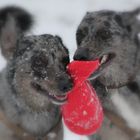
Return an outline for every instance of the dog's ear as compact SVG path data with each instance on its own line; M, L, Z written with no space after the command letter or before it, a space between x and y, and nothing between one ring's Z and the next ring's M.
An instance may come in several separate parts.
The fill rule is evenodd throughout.
M123 30L124 28L128 31L129 35L130 36L134 39L138 34L140 31L140 19L139 21L138 16L140 13L140 8L138 8L132 11L126 12L121 12L116 15L115 14L115 19L119 25L123 27Z
M0 10L0 44L2 53L7 60L8 60L13 56L13 52L14 52L16 48L17 40L31 27L32 23L32 16L23 9L22 8L10 6L11 7L7 7Z

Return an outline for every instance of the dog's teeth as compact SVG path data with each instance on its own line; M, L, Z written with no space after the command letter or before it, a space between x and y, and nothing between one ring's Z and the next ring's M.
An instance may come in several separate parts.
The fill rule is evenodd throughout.
M108 55L103 55L103 56L100 63L102 64L105 63L108 58Z
M66 99L68 97L66 96L59 96L55 95L54 97L57 99L62 100Z

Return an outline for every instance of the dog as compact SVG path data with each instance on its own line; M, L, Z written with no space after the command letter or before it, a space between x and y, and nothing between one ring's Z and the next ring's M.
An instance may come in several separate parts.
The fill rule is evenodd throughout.
M58 36L53 36L49 34L37 35L32 35L28 36L25 34L29 31L33 24L33 16L25 10L19 7L13 6L8 6L0 9L0 43L2 55L4 56L7 61L7 65L0 73L0 101L1 113L0 118L10 127L14 128L22 136L18 136L20 140L27 139L31 140L35 138L38 140L42 140L46 136L50 140L58 140L58 131L63 130L58 126L61 122L61 115L59 105L64 104L66 101L67 90L68 92L72 87L72 82L70 77L66 71L66 67L69 62L69 54L68 50L64 45L60 37ZM62 137L59 138L62 140Z
M84 17L78 27L76 34L77 45L77 49L74 55L74 60L94 60L98 59L100 62L100 66L89 78L96 90L101 100L104 109L105 117L110 118L108 119L120 129L118 130L122 130L129 136L125 139L133 139L140 138L139 134L140 132L140 127L139 123L140 119L140 73L140 43L138 35L140 31L140 22L137 17L140 12L140 7L132 11L119 12L108 10L104 10L92 12L88 12ZM107 137L105 136L100 139L104 139L113 140L116 138L111 137L111 131L106 132L107 126L102 125L104 128L103 133L109 133ZM121 139L117 133L117 139ZM96 139L94 136L90 139ZM118 134L122 135L122 131Z

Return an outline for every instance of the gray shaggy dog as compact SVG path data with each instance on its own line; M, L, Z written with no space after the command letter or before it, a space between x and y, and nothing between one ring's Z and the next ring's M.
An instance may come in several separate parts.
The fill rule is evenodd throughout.
M76 60L92 60L99 59L101 64L98 70L90 76L89 80L93 80L93 84L96 89L99 96L103 104L105 115L120 129L124 131L128 136L127 140L130 139L140 138L138 135L140 132L140 124L139 126L140 118L140 44L138 34L140 31L140 22L137 17L140 12L139 8L135 10L128 12L114 12L116 11L103 10L95 12L90 12L85 15L78 28L76 33L77 43L78 47L75 53L74 58ZM106 132L108 126L102 127L106 128L102 131L105 135L101 139L115 140L115 137L111 137L111 131L108 127L109 132ZM121 139L118 135L116 139ZM95 137L90 139L96 139Z
M69 54L67 48L64 46L60 37L47 34L35 36L34 35L26 36L26 31L28 31L32 25L33 20L31 15L23 9L18 7L10 6L11 7L6 7L0 10L0 43L2 54L7 60L7 64L5 68L0 72L0 98L1 116L6 124L10 124L11 127L16 129L20 135L18 139L34 139L33 136L37 139L43 139L47 134L47 139L51 140L58 139L59 136L58 131L62 130L62 128L58 127L61 119L60 111L58 105L62 104L66 102L66 92L71 89L72 85L72 81L66 71L66 66L69 62ZM32 135L32 136L28 138L28 134ZM23 132L19 130L22 128ZM57 133L51 133L56 131ZM60 139L62 140L62 136Z

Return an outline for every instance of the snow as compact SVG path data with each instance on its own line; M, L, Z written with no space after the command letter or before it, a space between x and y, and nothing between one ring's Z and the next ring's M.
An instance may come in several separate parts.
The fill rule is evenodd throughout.
M48 33L55 35L55 34L60 35L63 39L65 45L69 48L71 59L72 59L74 52L76 48L76 43L75 36L76 30L82 18L87 11L93 11L103 9L111 9L124 11L123 10L133 9L136 7L140 6L140 0L21 0L1 0L0 3L0 7L2 7L8 5L17 5L23 7L32 13L33 13L35 24L33 28L30 33L31 34L41 34ZM79 136L72 133L67 129L65 127L65 131L64 140L87 140L87 138L83 136ZM0 54L0 70L4 68L6 62L2 56Z

